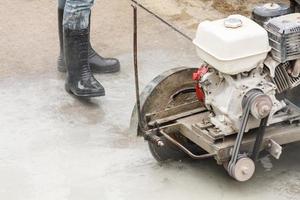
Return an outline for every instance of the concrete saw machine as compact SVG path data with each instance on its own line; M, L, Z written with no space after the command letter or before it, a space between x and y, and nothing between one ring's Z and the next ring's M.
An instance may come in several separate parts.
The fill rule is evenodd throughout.
M281 156L283 146L300 140L300 17L298 1L291 1L291 5L271 3L260 5L254 8L251 19L241 15L232 15L226 18L213 21L205 21L200 23L193 43L202 62L199 68L178 68L172 69L158 76L149 83L138 98L138 106L139 120L138 135L142 136L148 141L150 150L154 158L160 162L168 160L181 160L185 158L199 159L214 158L219 165L223 165L231 177L241 182L248 181L255 174L255 165L261 151L266 151L278 160Z

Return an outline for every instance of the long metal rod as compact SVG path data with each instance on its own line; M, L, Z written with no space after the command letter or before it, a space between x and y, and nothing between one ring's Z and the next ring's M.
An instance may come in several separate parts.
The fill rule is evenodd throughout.
M189 150L185 147L170 136L165 132L163 130L159 130L159 131L165 138L178 147L184 152L192 158L195 159L205 159L214 157L217 154L210 154L196 155L194 154Z
M145 7L135 0L131 0L134 4L141 8L156 18L165 24L173 30L181 35L185 38L189 40L191 42L194 40L186 34L181 31L169 23L165 20L163 19L153 12Z
M138 61L138 37L137 12L137 7L133 5L132 4L133 10L133 43L134 67L134 74L135 80L136 98L136 106L138 118L138 129L141 131L145 130L142 124L142 120L141 115L142 117L141 110L140 97L139 80Z

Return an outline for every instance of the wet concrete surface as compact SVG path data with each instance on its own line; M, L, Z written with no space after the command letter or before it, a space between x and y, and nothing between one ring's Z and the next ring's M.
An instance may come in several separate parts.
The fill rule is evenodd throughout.
M106 88L108 96L88 101L79 100L64 92L64 75L56 71L56 57L58 53L56 18L56 1L36 0L5 0L0 2L0 91L1 107L0 122L1 126L0 137L0 200L98 200L159 199L195 199L216 200L249 199L295 200L300 199L300 179L299 162L300 144L296 143L285 148L283 158L278 161L266 156L258 163L257 173L251 181L243 184L237 183L227 176L226 172L212 160L193 162L174 162L160 165L151 156L144 141L140 138L136 138L135 133L128 129L135 98L133 76L131 35L132 25L130 4L124 0L103 0L97 2L93 12L93 43L96 49L105 55L118 57L122 64L122 71L116 74L104 75L96 75ZM140 16L140 44L139 49L142 87L159 73L168 69L184 65L194 67L200 64L191 43L167 28L158 21L141 11Z

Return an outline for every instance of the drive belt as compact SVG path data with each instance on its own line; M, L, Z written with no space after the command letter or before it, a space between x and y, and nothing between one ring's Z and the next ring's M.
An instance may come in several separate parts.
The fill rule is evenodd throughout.
M257 97L262 94L261 93L260 91L254 91L253 93L252 91L246 99L246 103L245 103L243 108L244 112L243 113L241 125L239 131L233 148L232 155L231 159L228 165L228 171L231 176L232 174L232 172L239 158L240 154L240 149L245 131L246 131L247 126L251 112L251 106L256 97Z

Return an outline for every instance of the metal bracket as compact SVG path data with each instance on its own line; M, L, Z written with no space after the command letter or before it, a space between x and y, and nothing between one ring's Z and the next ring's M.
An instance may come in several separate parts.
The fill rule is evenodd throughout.
M282 146L281 146L273 140L271 139L267 141L266 145L266 149L274 158L279 159L280 159L280 157L282 153Z

